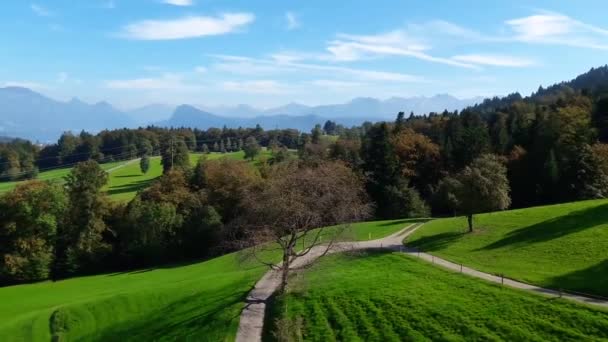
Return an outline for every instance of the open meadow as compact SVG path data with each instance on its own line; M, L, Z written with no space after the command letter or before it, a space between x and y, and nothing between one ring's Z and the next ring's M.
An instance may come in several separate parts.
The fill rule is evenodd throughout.
M428 263L398 253L384 252L370 252L366 254L338 254L327 257L306 271L303 276L294 276L288 293L277 298L273 304L271 317L267 322L279 322L272 331L267 331L266 340L288 339L301 341L400 341L404 340L481 341L568 341L601 340L608 338L608 312L572 303L565 300L551 299L489 283L438 268Z
M186 265L178 265L76 278L55 282L46 282L0 288L0 341L13 341L50 340L52 336L69 339L82 339L99 341L118 340L140 341L145 340L185 340L221 341L233 339L238 325L240 312L247 294L255 283L268 269L252 259L243 259L244 253L233 253L210 260ZM344 235L365 241L371 234L374 239L389 235L409 225L411 221L396 220L354 224ZM278 260L278 255L268 258Z
M429 222L409 237L406 244L443 258L493 274L503 274L507 277L550 288L583 292L608 297L608 200L594 200L475 215L475 232L467 234L466 219L461 217L440 219Z

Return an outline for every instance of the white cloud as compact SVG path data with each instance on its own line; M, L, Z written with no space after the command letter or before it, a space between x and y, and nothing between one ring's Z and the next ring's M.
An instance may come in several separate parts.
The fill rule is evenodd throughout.
M529 59L522 58L509 56L492 55L468 54L466 55L461 55L453 56L451 59L462 62L480 65L498 66L511 67L525 67L535 65L535 62Z
M333 58L337 61L354 61L370 57L389 56L395 56L410 57L426 61L460 67L474 69L478 68L474 65L447 58L433 56L426 52L430 47L422 42L411 37L404 31L397 30L391 32L375 35L357 35L339 34L338 39L330 42L327 48Z
M334 80L318 79L320 80L314 80L310 82L310 84L317 87L328 88L333 90L340 89L346 89L360 87L366 84L359 82L350 82L346 81Z
M285 17L287 24L287 28L288 30L292 30L296 29L300 27L300 23L296 15L292 12L287 12L285 13Z
M195 3L191 0L163 0L162 2L166 4L177 6L191 6Z
M222 83L222 89L229 91L245 93L262 94L283 94L288 92L287 86L280 83L274 80L254 80L250 81L227 81Z
M205 73L207 72L207 68L202 66L196 66L198 67L194 67L196 68L194 69L196 73Z
M248 13L225 13L218 17L200 16L188 17L171 20L146 20L130 24L124 27L122 34L125 38L140 40L165 40L182 39L225 34L235 31L245 26L254 21L255 15Z
M267 59L257 59L240 56L210 55L224 62L220 64L222 70L237 73L241 72L246 75L251 74L251 70L255 70L260 74L264 74L292 72L305 72L309 76L313 71L324 76L329 72L334 74L352 78L362 81L416 82L427 82L429 81L421 77L403 73L373 70L352 68L333 65L297 62L298 59L292 58L281 58L277 58Z
M105 87L110 89L127 90L168 90L187 89L192 87L185 83L183 78L181 75L168 73L159 77L141 78L121 80L110 80L105 82Z
M36 15L41 16L47 17L53 15L53 13L44 7L40 5L36 4L32 4L31 3L30 8Z
M514 34L513 39L520 42L533 43L563 45L605 50L608 49L608 30L592 25L584 23L562 14L546 12L525 17L505 21Z

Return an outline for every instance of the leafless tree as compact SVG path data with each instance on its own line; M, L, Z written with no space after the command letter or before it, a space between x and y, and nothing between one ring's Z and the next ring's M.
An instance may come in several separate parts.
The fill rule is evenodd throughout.
M322 256L328 253L335 245L347 224L367 218L371 210L365 195L362 181L350 168L339 162L325 162L312 166L293 162L274 166L271 170L264 186L255 191L250 191L245 200L245 220L248 243L252 246L249 251L260 262L280 272L281 276L280 292L284 292L288 282L290 267L298 259L314 251ZM278 250L282 256L281 263L277 264L265 259L269 254Z

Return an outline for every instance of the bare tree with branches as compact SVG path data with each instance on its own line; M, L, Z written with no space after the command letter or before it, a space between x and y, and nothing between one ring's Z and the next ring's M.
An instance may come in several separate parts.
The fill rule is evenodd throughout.
M334 246L349 223L367 218L370 212L370 207L367 201L362 181L350 168L339 162L326 162L312 166L294 162L273 166L264 185L256 191L250 191L245 200L245 220L247 241L250 246L251 255L264 264L281 273L280 292L284 292L288 282L290 267L298 258L302 258L314 250L322 256L328 253ZM264 259L278 250L282 255L281 263L277 264Z

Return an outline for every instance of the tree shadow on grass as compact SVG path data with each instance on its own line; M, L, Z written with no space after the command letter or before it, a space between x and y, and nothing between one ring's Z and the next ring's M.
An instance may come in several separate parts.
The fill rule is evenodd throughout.
M132 174L128 175L116 175L112 177L119 178L127 178L140 177L143 175L139 174Z
M607 259L599 263L588 268L576 271L550 279L547 286L556 289L563 289L567 291L574 291L592 295L597 295L608 298L608 259Z
M555 239L606 223L608 222L608 203L594 207L576 211L570 213L565 215L512 231L504 238L477 250L490 250L510 246L510 247L535 243L543 242Z
M151 184L155 179L150 179L148 180L144 180L133 183L127 184L126 185L110 187L110 188L107 192L108 195L116 195L126 193L137 192L150 186Z
M378 224L379 227L387 226L391 226L399 224L404 224L411 223L422 222L426 221L425 219L413 218L409 219L405 219L393 221L386 222L384 223Z
M428 236L423 237L411 242L408 242L407 245L413 247L421 249L423 251L429 252L441 250L445 248L452 243L458 240L467 235L467 233L461 232L446 232L440 234Z
M236 291L233 288L219 291L203 291L180 299L137 320L119 323L101 331L96 332L93 336L89 336L84 340L109 341L155 341L159 340L176 341L190 340L195 341L213 341L226 340L231 334L231 326L235 326L238 322L242 306L246 299L248 291Z

